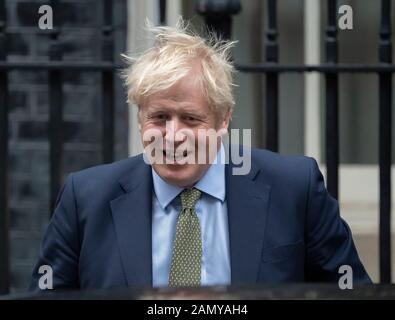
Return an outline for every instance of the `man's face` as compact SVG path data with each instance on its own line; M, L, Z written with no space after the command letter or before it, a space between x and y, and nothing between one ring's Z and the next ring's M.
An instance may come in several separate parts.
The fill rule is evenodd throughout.
M149 97L140 109L139 116L141 137L146 150L151 141L144 141L144 136L151 136L150 132L157 132L155 138L162 141L159 154L164 159L164 163L156 163L152 160L152 165L156 173L167 182L180 187L191 187L204 175L218 150L220 139L214 138L216 143L209 143L209 137L201 134L209 129L218 131L227 129L230 117L230 113L222 117L213 112L209 107L198 83L195 75L192 70L188 75L179 81L167 91L155 94ZM204 156L205 161L198 161L199 154ZM186 158L195 160L186 162Z

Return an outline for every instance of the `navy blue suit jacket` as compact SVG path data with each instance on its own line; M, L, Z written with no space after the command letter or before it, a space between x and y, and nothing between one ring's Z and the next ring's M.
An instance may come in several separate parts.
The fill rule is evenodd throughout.
M231 266L231 284L304 282L337 282L341 275L338 271L341 265L350 265L353 270L354 284L370 283L370 279L361 263L355 248L350 230L339 214L338 202L328 194L321 174L313 158L284 156L264 150L252 149L251 172L244 176L231 175L232 164L226 165L226 199L227 203ZM59 196L54 214L47 229L33 274L30 289L37 290L40 275L37 269L42 265L52 266L54 288L78 288L83 289L121 287L152 287L151 219L152 183L151 167L144 163L142 155L120 161L83 170L69 175Z

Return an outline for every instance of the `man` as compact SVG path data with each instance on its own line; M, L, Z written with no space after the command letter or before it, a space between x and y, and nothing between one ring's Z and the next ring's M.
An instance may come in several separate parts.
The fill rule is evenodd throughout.
M125 73L129 102L137 105L142 142L145 147L146 154L70 174L60 194L55 211L44 238L38 262L33 272L31 290L40 289L40 266L49 266L52 271L54 288L75 288L86 289L120 287L198 286L319 281L337 283L341 275L338 271L343 265L352 270L354 284L371 283L369 278L357 255L350 230L339 214L338 202L326 192L323 179L315 161L306 157L288 157L263 150L250 149L250 169L244 174L235 174L235 163L224 163L225 148L220 135L215 135L214 144L207 143L215 133L227 131L233 108L232 79L233 68L229 58L230 43L207 41L187 31L185 26L180 25L176 28L164 27L152 28L155 35L155 46L139 57Z

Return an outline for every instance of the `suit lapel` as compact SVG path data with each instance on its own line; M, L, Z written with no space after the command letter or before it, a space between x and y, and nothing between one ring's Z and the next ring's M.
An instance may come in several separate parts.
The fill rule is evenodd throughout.
M151 209L152 180L151 167L145 164L142 159L132 169L129 174L122 178L119 182L125 193L111 202L111 209L119 248L122 262L128 286L133 287L152 287L152 256L151 225Z
M248 175L232 175L233 164L226 165L226 185L228 216L231 266L231 281L232 285L247 283L255 283L257 280L261 258L270 191L270 186L263 181L263 176L259 169L254 168L252 162L252 169Z

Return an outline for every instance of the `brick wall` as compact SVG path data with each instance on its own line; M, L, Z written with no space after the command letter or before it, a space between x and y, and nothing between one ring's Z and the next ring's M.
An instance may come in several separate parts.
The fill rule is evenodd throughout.
M11 71L9 75L10 111L9 120L10 176L10 207L11 221L10 244L11 292L23 292L27 288L33 266L37 258L40 242L48 222L49 212L49 159L48 126L49 105L48 100L48 76L46 71ZM64 114L64 174L101 163L101 79L100 74L85 72L77 73L65 72L64 77L63 92ZM100 0L62 0L60 7L62 14L62 31L60 37L63 47L63 59L77 61L96 61L100 60L102 6ZM9 61L48 60L48 52L50 44L49 36L38 29L38 7L42 4L49 4L49 1L6 0ZM116 77L116 88L115 159L127 158L127 110L125 94L120 79ZM115 41L114 59L120 63L119 54L125 50L126 14L126 0L113 0L114 9ZM57 25L57 12L54 12L54 24Z

